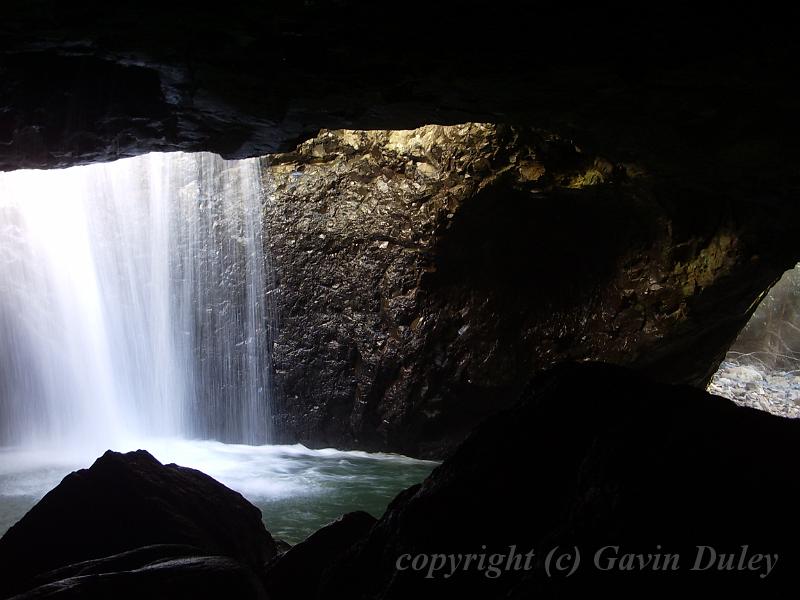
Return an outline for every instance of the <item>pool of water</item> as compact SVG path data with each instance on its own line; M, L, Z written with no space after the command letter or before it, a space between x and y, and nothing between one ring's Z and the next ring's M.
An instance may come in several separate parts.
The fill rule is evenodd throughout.
M435 466L435 462L418 460L398 455L328 449L312 450L300 445L246 446L207 441L167 440L152 440L133 444L119 450L146 449L163 463L173 463L201 470L244 496L261 509L265 524L274 537L295 543L342 514L354 510L365 510L378 518L394 496L407 487L423 480ZM1 535L69 472L90 466L97 454L89 456L66 452L0 449L0 533Z

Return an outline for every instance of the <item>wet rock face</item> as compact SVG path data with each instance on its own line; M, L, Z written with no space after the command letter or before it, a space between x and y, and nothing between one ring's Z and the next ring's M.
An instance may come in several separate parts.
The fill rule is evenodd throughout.
M295 152L274 156L264 175L269 192L264 211L270 249L276 269L279 330L273 356L278 391L277 428L288 442L399 451L419 455L440 455L483 417L516 399L524 383L537 371L566 360L598 360L634 366L666 381L704 385L759 297L791 260L793 249L776 238L766 239L764 229L794 227L777 216L754 212L747 197L713 194L701 187L677 184L634 163L617 163L580 149L571 141L537 130L481 124L430 126L408 131L327 131L299 146Z

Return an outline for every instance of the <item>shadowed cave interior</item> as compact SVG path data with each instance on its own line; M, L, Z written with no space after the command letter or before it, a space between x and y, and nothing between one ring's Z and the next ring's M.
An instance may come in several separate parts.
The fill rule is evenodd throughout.
M66 5L40 0L3 6L0 33L0 553L2 598L441 598L580 597L599 592L667 598L686 591L768 598L795 580L800 565L792 507L800 496L792 462L800 432L798 178L794 19L764 6L610 3L581 8L553 2L376 5L358 0L230 4L216 8L140 3ZM571 576L551 573L550 551L570 547L582 557ZM679 557L676 569L658 568L667 551Z

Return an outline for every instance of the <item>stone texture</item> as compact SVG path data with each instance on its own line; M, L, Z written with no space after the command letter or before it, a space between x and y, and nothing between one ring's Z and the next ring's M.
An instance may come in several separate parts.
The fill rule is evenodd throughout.
M740 362L725 358L708 386L708 392L728 398L741 405L748 406L788 418L800 418L800 377L795 370L791 371L775 370L750 361Z
M800 498L800 485L792 469L800 423L739 406L694 388L656 384L624 369L600 364L564 365L534 382L519 405L486 421L426 481L399 494L366 538L353 546L344 560L328 572L317 597L381 598L573 598L593 596L673 598L682 594L712 593L725 597L772 597L793 582L800 560L797 544L798 526L792 508ZM395 569L397 558L405 554L507 553L513 544L519 553L535 552L530 571L511 569L492 579L476 566L444 578L445 569L427 579L427 570ZM776 553L780 556L772 573L715 570L691 572L698 545L711 545L718 552L740 553L744 543L751 553ZM593 566L593 553L607 545L618 545L623 553L670 552L680 554L680 570L663 572L644 570L602 572ZM583 557L574 576L545 575L546 554L556 546L569 550L577 546Z
M199 471L174 465L162 465L146 451L140 451L124 454L108 451L89 468L69 474L0 539L0 561L5 575L0 583L0 597L30 588L38 579L53 582L62 576L45 573L72 565L140 549L135 553L70 569L61 573L68 580L90 575L99 577L104 574L145 569L158 580L162 567L148 567L172 559L177 570L182 560L190 562L201 572L211 564L188 559L212 556L222 571L230 572L230 562L238 563L235 573L258 572L276 555L275 544L262 523L260 511L241 496ZM192 550L173 552L174 545L189 546ZM154 545L157 551L147 552L141 549ZM113 585L124 585L119 580Z
M314 533L305 540L290 549L269 566L264 576L265 587L272 598L314 598L317 594L317 588L328 570L339 562L348 550L367 535L376 522L374 517L363 511L359 511L346 514Z
M264 174L268 192L265 213L269 249L276 269L279 328L273 355L278 393L276 430L286 441L439 456L459 440L483 417L513 402L533 373L567 360L598 360L633 366L665 381L704 386L763 292L794 261L793 222L781 208L770 214L757 211L748 192L719 193L691 183L680 185L636 163L619 163L579 148L573 141L535 129L485 124L429 126L407 131L326 131L287 154L274 155Z

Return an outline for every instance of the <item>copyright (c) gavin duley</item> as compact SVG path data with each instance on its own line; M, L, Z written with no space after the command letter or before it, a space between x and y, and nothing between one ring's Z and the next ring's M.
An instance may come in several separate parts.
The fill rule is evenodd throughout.
M765 553L752 550L749 545L742 545L737 548L721 550L711 546L697 545L692 552L666 552L659 544L650 552L628 552L616 545L603 546L592 552L582 551L578 546L557 546L543 553L532 550L523 551L512 545L503 552L488 553L484 544L478 553L434 553L402 554L396 559L395 568L399 571L410 571L417 572L429 579L439 578L448 579L460 572L476 571L491 579L497 578L507 572L541 570L549 577L568 577L585 568L606 572L668 572L681 571L704 572L750 572L762 579L769 577L780 559L778 553Z

